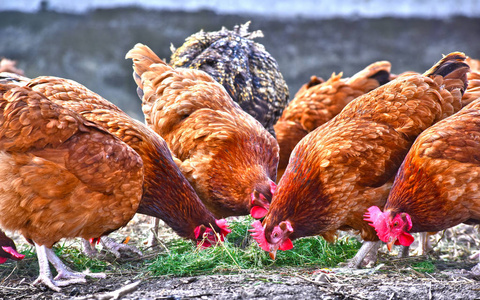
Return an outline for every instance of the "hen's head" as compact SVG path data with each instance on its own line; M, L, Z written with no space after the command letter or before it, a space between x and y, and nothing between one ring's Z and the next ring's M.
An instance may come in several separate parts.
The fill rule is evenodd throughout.
M412 228L411 217L406 213L393 214L389 211L382 212L378 207L372 205L364 216L364 220L368 221L370 226L374 227L380 240L386 243L390 252L393 244L407 246L411 245L414 240L413 236L407 232Z
M251 208L250 213L252 217L256 219L260 219L264 217L267 213L269 209L271 200L275 191L277 186L274 182L270 180L269 183L269 190L263 191L263 192L256 189L254 191L251 195Z
M228 227L228 225L225 219L215 220L217 229L211 228L204 225L200 225L195 228L194 232L198 247L203 249L224 241L226 235L227 235L232 231Z
M25 256L25 255L18 253L16 249L15 243L2 232L0 232L0 264L1 264L5 263L8 259L17 260L15 261L22 260Z
M258 243L260 247L264 250L269 252L272 259L276 259L276 251L279 250L285 251L293 248L293 244L289 236L293 231L293 227L289 221L282 221L279 225L275 226L270 234L265 233L265 229L261 222L258 220L251 224L254 229L248 230L253 233L251 235Z

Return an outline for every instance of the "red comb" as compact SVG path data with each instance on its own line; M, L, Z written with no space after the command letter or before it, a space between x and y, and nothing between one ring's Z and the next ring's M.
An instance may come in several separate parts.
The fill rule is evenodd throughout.
M220 226L221 232L221 238L223 242L224 237L230 233L231 231L231 229L229 229L227 222L225 219L221 219L219 220L215 220L216 223L219 228Z
M368 212L364 214L364 220L368 222L370 226L374 227L378 237L384 242L388 242L389 236L388 238L388 233L386 221L385 219L386 215L376 206L371 206L373 207L368 208Z
M251 235L256 241L262 249L266 251L270 251L269 243L267 242L265 236L263 224L258 220L254 222L250 225L254 228L249 230L249 232L252 232Z
M372 226L372 227L376 227L375 226L378 221L380 216L381 216L382 212L377 206L373 206L369 208L368 209L367 213L364 214L364 220L371 223L368 224Z

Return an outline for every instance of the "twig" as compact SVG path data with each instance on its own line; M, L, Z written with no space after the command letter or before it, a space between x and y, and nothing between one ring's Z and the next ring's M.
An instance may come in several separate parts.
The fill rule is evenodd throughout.
M137 282L132 283L122 287L121 288L111 292L109 292L93 295L84 297L80 297L74 298L79 300L88 299L108 300L109 299L119 299L129 293L131 293L138 289L138 285L142 282L141 281L137 281Z
M17 264L15 264L15 266L10 273L10 274L3 279L1 283L2 284L10 277L17 268Z
M20 291L25 290L29 290L29 288L27 287L11 287L0 285L0 287L1 289L16 290Z
M312 280L305 277L301 275L297 274L295 276L306 281L314 284L323 286L327 285L331 285L331 283L329 282L321 282Z

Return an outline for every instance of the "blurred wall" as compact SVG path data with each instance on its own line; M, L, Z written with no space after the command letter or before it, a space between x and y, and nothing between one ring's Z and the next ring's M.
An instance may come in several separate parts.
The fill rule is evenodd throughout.
M202 29L207 31L218 30L223 26L231 29L235 25L251 20L251 30L263 30L264 38L257 38L276 59L289 87L292 98L301 85L313 75L328 78L332 73L343 71L345 76L350 76L372 62L379 60L388 60L392 62L392 71L398 73L408 70L423 72L444 55L453 51L462 51L473 58L480 58L480 18L454 17L443 19L399 18L341 18L319 19L300 17L270 17L255 15L222 15L207 11L191 12L148 10L130 7L124 8L95 10L82 14L69 14L46 11L34 13L0 11L0 55L16 60L27 76L53 75L73 79L112 101L138 119L143 120L132 74L131 61L124 59L126 52L139 42L148 45L162 58L169 60L171 43L178 48L188 36Z

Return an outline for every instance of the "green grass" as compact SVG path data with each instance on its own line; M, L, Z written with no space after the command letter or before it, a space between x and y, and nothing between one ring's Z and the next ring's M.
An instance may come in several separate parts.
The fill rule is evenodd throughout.
M356 239L341 239L334 244L330 244L320 237L314 237L304 238L294 241L294 249L287 251L278 251L276 261L272 260L266 251L262 250L250 236L250 224L254 221L250 216L237 221L229 221L232 231L227 237L226 241L214 247L200 250L192 242L179 238L173 239L165 243L165 249L159 253L153 252L155 258L147 258L135 260L93 259L82 253L77 243L76 247L69 241L58 243L54 246L54 250L58 257L75 271L81 271L88 269L92 272L132 272L157 276L163 275L186 276L217 273L230 273L253 269L270 269L286 267L315 267L319 268L332 267L354 256L361 245ZM25 275L38 276L38 264L34 247L22 245L18 251L26 255L24 260L17 262L9 261L5 264L0 264L0 276L5 277L12 273L18 276Z
M250 217L243 220L230 222L231 232L224 243L215 247L199 250L190 242L182 240L175 240L166 244L168 251L160 254L148 264L148 270L154 275L190 276L195 275L228 272L237 272L243 270L293 266L298 267L333 267L355 255L361 244L355 240L340 240L334 244L330 244L320 237L312 237L300 239L294 242L294 249L287 251L278 251L276 261L271 260L267 252L260 249L252 239L250 245L244 246L248 241L250 225L253 221Z
M423 273L434 273L436 270L436 268L433 262L429 260L425 260L411 265L412 269L413 269L418 272Z

